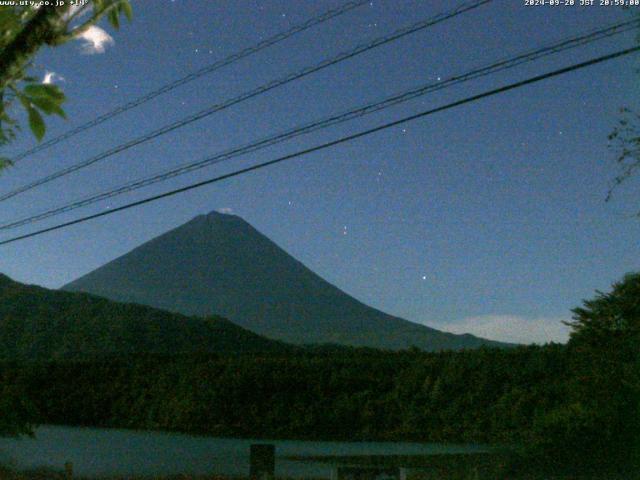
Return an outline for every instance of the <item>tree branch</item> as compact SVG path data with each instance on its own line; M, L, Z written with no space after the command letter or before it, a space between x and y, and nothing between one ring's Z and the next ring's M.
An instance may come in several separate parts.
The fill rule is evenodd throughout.
M21 76L28 61L39 49L43 44L54 44L57 36L62 33L60 29L64 27L62 16L68 7L42 6L35 15L0 53L0 90L4 90L10 82L17 80Z
M97 23L100 19L106 15L112 10L119 7L123 0L111 0L108 4L104 5L100 8L95 8L90 18L81 24L75 27L70 31L60 34L56 40L59 45L75 38L79 35L84 32Z

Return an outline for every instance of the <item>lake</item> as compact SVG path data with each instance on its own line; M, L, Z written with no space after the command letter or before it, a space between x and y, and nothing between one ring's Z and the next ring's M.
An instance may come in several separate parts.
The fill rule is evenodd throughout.
M247 476L249 471L249 448L252 443L272 443L276 445L276 476L300 478L304 477L329 478L332 465L319 461L307 461L293 460L285 457L345 456L372 455L424 455L450 453L473 453L487 451L484 447L471 445L431 444L393 442L333 442L215 438L172 433L111 429L84 428L57 426L42 426L36 430L36 438L10 439L0 437L0 463L9 463L19 468L33 468L43 466L62 469L65 462L70 461L74 463L74 472L84 476L177 474L181 473Z

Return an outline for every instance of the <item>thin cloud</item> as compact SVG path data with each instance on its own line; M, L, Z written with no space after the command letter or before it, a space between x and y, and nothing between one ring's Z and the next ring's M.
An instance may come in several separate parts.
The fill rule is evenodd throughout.
M562 323L563 320L569 320L569 318L528 318L511 315L485 315L483 316L471 317L450 323L438 325L440 329L458 334L469 333L481 337L500 341L524 344L542 344L551 342L564 343L568 340L570 328Z
M218 213L227 214L232 214L233 212L232 208L225 207L217 209Z
M57 81L64 82L65 78L60 75L54 72L50 71L46 71L42 81L43 84L52 84Z
M78 35L77 38L83 41L82 50L84 54L99 54L104 53L107 47L116 44L114 40L106 31L99 27L95 26L90 26L89 28Z

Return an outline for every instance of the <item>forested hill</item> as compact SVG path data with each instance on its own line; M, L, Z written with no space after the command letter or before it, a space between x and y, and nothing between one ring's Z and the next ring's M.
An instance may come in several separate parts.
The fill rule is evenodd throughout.
M193 353L217 353L286 352L292 348L280 342L269 340L235 325L224 318L213 316L205 318L189 317L140 305L119 303L88 294L57 291L15 282L8 277L0 274L0 359L45 359L105 356L139 353L170 354Z
M295 344L322 344L327 343L398 350L413 346L430 351L506 345L469 335L457 335L441 331L390 315L364 304L320 277L238 216L212 212L197 217L179 227L153 239L64 287L65 290L88 292L118 301L134 302L184 314L200 316L218 314L245 328L264 336Z

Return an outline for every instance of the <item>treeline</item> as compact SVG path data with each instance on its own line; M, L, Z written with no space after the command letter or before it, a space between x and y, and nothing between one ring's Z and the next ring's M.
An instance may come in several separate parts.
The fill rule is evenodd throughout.
M0 365L2 381L19 389L32 406L35 423L170 430L218 436L315 439L444 441L525 445L527 450L565 464L627 462L639 451L630 447L638 425L638 398L625 397L619 386L592 383L602 376L592 370L591 357L561 345L508 349L489 349L444 353L350 351L252 357L185 356L179 357L140 356L98 361L71 361Z
M561 345L508 350L490 349L439 354L345 351L278 356L240 356L230 357L200 356L168 357L147 356L95 361L66 361L0 366L3 376L20 385L37 410L39 422L64 424L173 430L222 436L255 436L288 438L408 440L427 441L506 441L518 439L536 423L543 414L562 404L570 361Z
M35 423L170 430L219 436L319 439L472 442L508 445L533 458L543 459L541 465L557 465L573 470L587 466L612 465L618 468L640 468L640 274L627 276L608 294L600 294L576 310L570 344L497 349L485 348L455 352L427 353L416 350L397 352L338 347L315 348L237 355L136 355L97 359L0 363L0 418L7 426Z

